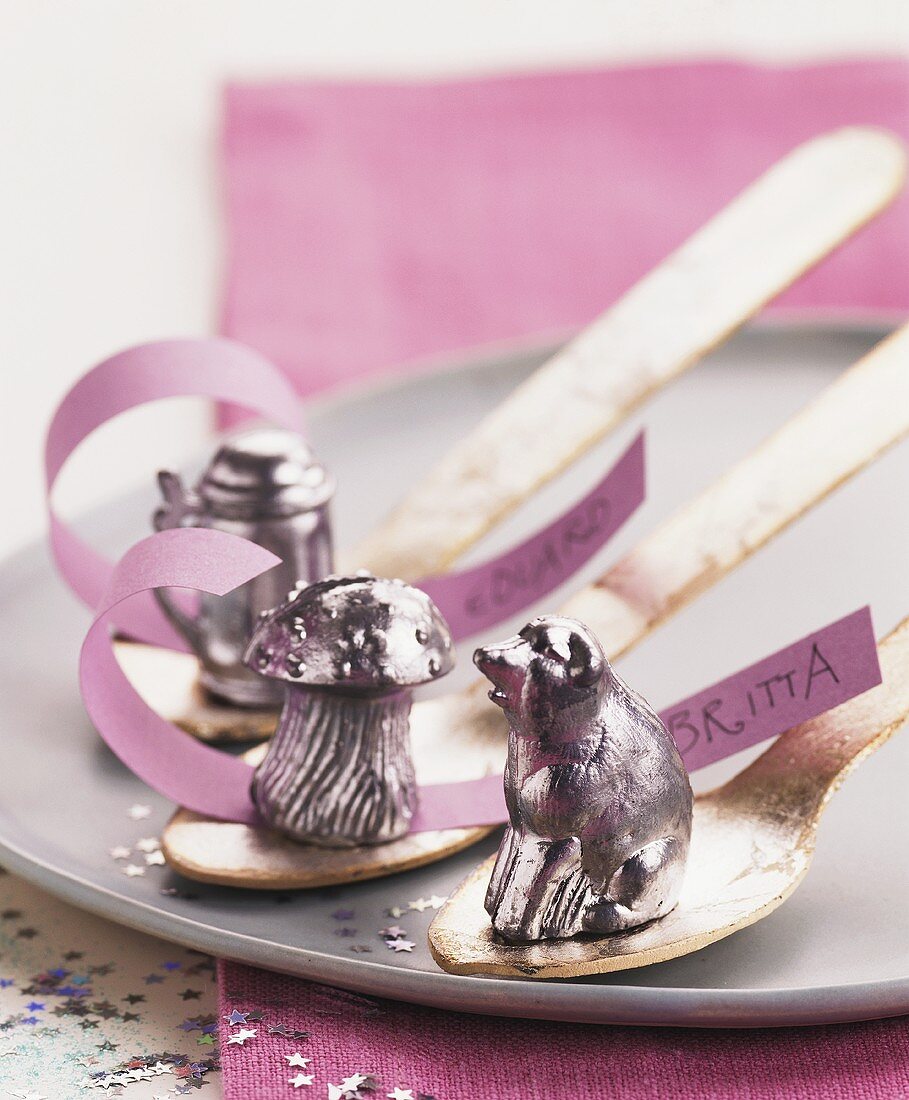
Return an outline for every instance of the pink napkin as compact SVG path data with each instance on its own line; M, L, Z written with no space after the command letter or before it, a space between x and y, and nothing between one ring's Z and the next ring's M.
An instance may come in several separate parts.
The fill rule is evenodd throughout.
M891 1100L909 1095L909 1018L839 1026L748 1031L609 1027L494 1018L453 1013L360 996L222 961L219 971L224 1100L264 1100L296 1094L289 1082L297 1073L313 1074L312 1091L301 1085L299 1094L326 1097L326 1087L358 1073L375 1075L379 1086L371 1095L380 1100L397 1088L443 1100L527 1100L531 1098L586 1100L778 1100ZM265 1014L247 1025L258 1033L241 1046L227 1041L242 1025L230 1025L222 1018L234 1011ZM292 1039L268 1033L269 1026L309 1032L306 1039ZM286 1058L296 1052L312 1060L306 1068L290 1067Z
M375 372L487 342L565 332L593 318L777 158L812 135L846 124L877 123L909 138L909 63L892 59L791 68L715 63L414 83L293 83L233 86L227 90L225 137L228 262L222 331L254 346L289 371L304 394ZM904 314L909 308L909 199L905 199L781 298L778 309L859 315Z
M224 144L228 251L223 330L271 356L306 394L477 344L562 333L589 321L779 156L817 133L848 123L878 124L909 138L909 63L892 59L783 69L719 63L422 83L290 83L228 88ZM298 1049L312 1059L317 1095L358 1071L377 1073L382 1097L396 1086L448 1100L542 1096L602 1097L887 1098L909 1094L909 1023L905 1020L793 1031L719 1032L602 1028L479 1018L362 999L234 964L221 964L222 1014L259 1008L272 1020L313 1033L297 1044L269 1035L264 1024L242 1045L226 1041L238 1028L222 1024L225 1100L290 1096L295 1069L282 1056ZM909 201L904 199L781 298L775 308L859 317L901 315L909 311Z

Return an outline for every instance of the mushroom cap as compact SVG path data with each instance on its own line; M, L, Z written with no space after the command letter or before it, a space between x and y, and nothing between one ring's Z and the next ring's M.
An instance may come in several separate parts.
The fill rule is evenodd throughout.
M351 576L331 576L290 594L283 604L262 616L249 641L243 660L249 667L267 677L303 685L376 692L421 684L441 677L453 668L454 657L449 627L433 601L423 592L400 580L378 579L366 572Z

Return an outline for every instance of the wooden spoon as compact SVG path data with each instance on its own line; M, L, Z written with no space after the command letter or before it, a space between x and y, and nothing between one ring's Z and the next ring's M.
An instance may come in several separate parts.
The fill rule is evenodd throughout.
M906 157L900 141L883 131L857 127L838 130L802 144L754 182L519 387L437 463L384 522L345 558L352 569L367 566L379 576L400 576L410 581L444 570L500 520L589 449L651 395L683 373L888 204L903 187Z
M696 799L692 843L681 899L676 909L660 920L629 933L603 938L579 938L512 947L495 938L483 903L495 856L484 862L457 889L429 927L429 945L438 965L451 973L541 978L566 978L644 966L696 951L766 917L792 894L808 870L814 850L816 829L829 799L851 770L889 738L909 715L909 623L908 618L878 646L884 682L879 687L783 734L762 756L725 785Z
M572 597L562 612L586 621L604 641L612 659L622 655L687 602L731 571L786 526L909 432L909 325L871 351L769 439L635 547L596 583ZM431 862L482 838L490 830L481 828L410 834L393 845L326 855L288 841L265 829L219 822L180 809L162 835L168 862L187 877L225 884L262 888L302 887L374 877ZM412 715L414 753L420 782L478 778L503 769L508 735L501 711L487 700L484 683L415 705ZM165 694L163 685L146 682L145 693L151 702ZM134 667L143 654L133 652Z
M346 557L350 568L369 567L378 575L414 579L449 568L456 558L507 514L624 420L635 407L691 367L809 268L816 264L889 204L903 187L906 159L904 146L891 134L867 128L845 128L812 140L796 148L745 190L523 384L447 454L385 522ZM165 717L201 739L220 742L257 740L273 732L277 712L231 707L210 698L199 689L194 656L120 642L117 655L142 697ZM619 652L612 634L605 634L613 657ZM651 626L658 617L648 608Z

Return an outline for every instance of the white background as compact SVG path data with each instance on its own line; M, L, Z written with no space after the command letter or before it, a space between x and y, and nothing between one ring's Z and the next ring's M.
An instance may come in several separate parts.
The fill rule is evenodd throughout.
M225 78L346 74L422 74L542 68L559 65L688 57L813 58L905 52L909 45L909 2L895 0L439 0L0 0L0 348L5 382L0 412L4 484L0 553L43 530L40 457L46 422L63 392L90 364L125 345L165 336L207 333L216 328L221 265L217 157L220 86ZM206 422L202 409L180 402L125 417L85 448L64 476L60 494L66 510L87 505L148 478L156 465L184 457L177 439L195 437Z

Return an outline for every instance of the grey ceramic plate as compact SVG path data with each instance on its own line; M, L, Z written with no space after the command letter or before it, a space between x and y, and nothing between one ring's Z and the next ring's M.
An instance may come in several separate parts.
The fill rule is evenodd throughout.
M434 966L424 940L432 909L398 918L417 945L412 954L391 954L377 933L387 923L386 908L446 893L494 846L492 840L425 869L341 889L283 896L200 886L177 879L165 868L150 867L143 877L127 878L107 850L159 832L171 807L129 774L100 742L84 716L76 686L76 653L88 618L56 578L41 546L10 559L0 573L0 605L5 636L0 681L0 859L11 869L80 905L125 923L207 951L369 993L465 1011L567 1020L699 1026L744 1026L841 1021L909 1012L909 803L909 735L898 736L851 777L823 820L816 858L806 881L790 901L766 920L692 956L645 969L575 982L543 983L448 976ZM622 672L658 706L670 703L865 603L871 603L879 635L909 611L905 498L907 451L902 447L856 479L623 661ZM505 542L539 518L539 510L579 495L643 423L648 429L650 497L639 513L587 573L591 575L760 440L875 341L877 333L788 330L746 332L665 393L503 531L497 541ZM541 355L521 353L484 361L314 406L311 424L316 448L338 476L337 522L344 545L378 518L422 468L539 362ZM146 532L152 490L91 520L91 536L114 552ZM696 787L710 786L744 762L739 758L696 776ZM126 812L135 802L152 807L147 821L133 821ZM339 909L354 911L351 920L332 916Z

